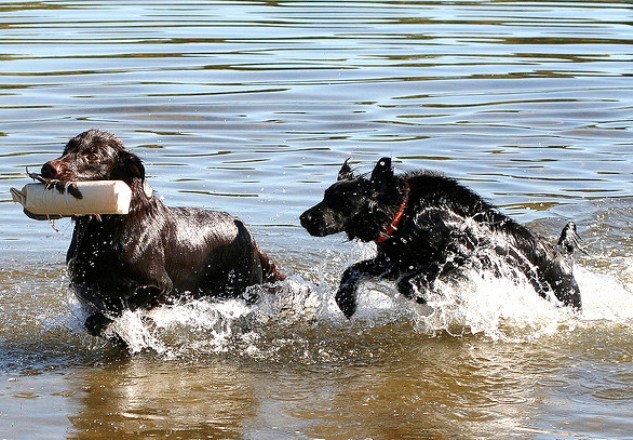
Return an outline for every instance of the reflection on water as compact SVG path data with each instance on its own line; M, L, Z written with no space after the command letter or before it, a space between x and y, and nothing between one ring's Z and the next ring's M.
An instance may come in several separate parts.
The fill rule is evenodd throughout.
M522 346L497 345L474 338L431 338L420 336L395 337L389 349L384 345L373 360L363 353L354 361L319 363L308 367L265 361L198 361L184 364L153 359L151 355L87 368L77 368L71 375L18 376L7 383L10 397L49 413L32 412L21 417L24 422L44 422L61 435L67 419L67 438L97 438L105 432L109 435L130 438L164 437L205 438L493 438L551 436L553 432L574 437L600 432L607 433L609 438L626 437L630 431L630 374L624 364L631 361L630 356L613 357L604 350L586 350L586 363L578 364L565 354L590 341L599 345L609 342L590 332L579 331L566 343L546 339ZM32 433L35 425L26 423L16 433ZM595 368L602 364L608 373Z
M68 438L84 438L91 433L97 434L103 431L103 426L108 426L113 436L128 438L145 438L152 436L178 435L180 431L189 438L239 438L241 421L255 414L254 378L246 371L242 371L220 364L203 367L174 365L141 361L137 362L110 366L96 370L83 371L68 380L69 386L77 396L79 412L70 416L73 434ZM102 383L110 383L107 388ZM104 419L101 414L109 414Z
M633 148L630 119L633 103L630 76L632 10L628 2L526 2L522 1L398 2L387 1L321 2L115 2L60 1L0 3L0 339L0 434L8 438L354 438L627 438L633 430L633 341L631 337ZM9 199L9 187L25 184L24 173L59 155L67 139L93 126L112 131L145 160L151 184L169 205L189 205L231 211L250 223L260 243L292 276L278 296L266 296L257 304L203 302L149 313L151 319L131 313L118 323L132 343L131 355L85 335L65 287L64 256L73 226L66 220L56 222L57 233L45 222L28 221ZM580 317L544 304L519 287L483 281L449 291L452 302L436 302L434 310L416 308L385 286L367 286L358 319L350 323L341 318L331 298L343 268L374 250L333 238L313 239L298 227L297 215L317 201L348 156L362 172L383 155L390 155L401 172L430 167L458 178L538 232L553 238L568 219L577 222L591 254L579 257L578 275L586 308Z

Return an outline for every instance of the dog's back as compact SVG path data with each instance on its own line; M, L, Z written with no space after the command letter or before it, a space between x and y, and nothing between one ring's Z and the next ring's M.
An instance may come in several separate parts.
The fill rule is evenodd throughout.
M557 246L502 213L495 207L468 188L451 179L436 173L421 172L404 176L405 184L409 189L409 202L414 204L412 217L403 226L402 239L410 244L413 237L423 237L423 240L406 247L424 248L425 255L419 257L435 259L435 264L444 266L448 270L454 270L467 265L492 270L498 274L507 274L518 268L541 296L547 297L550 292L563 304L581 308L580 292L573 275L573 262L571 256L578 244L579 237L573 223L566 225L559 240L565 248L565 252L560 252L561 245ZM386 247L386 252L393 253ZM406 238L408 232L411 238Z
M246 287L268 281L277 281L283 279L283 275L269 260L268 256L259 249L252 234L242 220L227 213L188 208L169 209L170 218L165 227L163 242L166 257L165 266L177 292L189 292L197 296L232 296L242 294Z

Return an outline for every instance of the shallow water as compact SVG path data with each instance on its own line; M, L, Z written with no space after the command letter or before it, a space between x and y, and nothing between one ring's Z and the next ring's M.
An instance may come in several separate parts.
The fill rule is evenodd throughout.
M330 438L630 438L633 427L633 166L631 60L632 11L628 2L524 2L520 1L406 2L125 2L97 1L2 2L0 8L0 347L0 438L51 438ZM131 347L126 352L86 335L81 328L81 312L66 291L64 256L73 226L68 220L56 221L57 232L47 223L28 220L9 199L9 188L27 183L24 173L59 155L67 139L93 126L112 131L144 159L153 187L168 205L200 206L238 214L249 223L262 246L291 278L251 307L238 300L217 303L204 301L125 316L114 325ZM576 314L543 301L520 284L474 276L470 283L447 287L424 308L401 299L388 284L366 284L355 320L345 321L332 299L343 268L374 253L372 246L345 242L341 236L314 239L299 227L297 215L316 202L348 156L362 172L380 157L391 156L399 172L429 167L460 179L529 227L553 240L568 219L577 222L590 254L578 256L577 277L583 293L584 312Z

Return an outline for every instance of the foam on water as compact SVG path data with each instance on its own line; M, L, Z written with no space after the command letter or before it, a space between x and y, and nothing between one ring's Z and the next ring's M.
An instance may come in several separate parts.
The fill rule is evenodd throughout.
M452 335L479 334L492 340L527 341L592 325L631 324L633 320L633 283L581 266L576 266L576 276L582 292L583 308L581 313L557 305L555 300L545 300L536 295L528 283L495 278L484 273L471 272L467 281L436 284L436 293L429 296L427 305L419 305L399 295L390 282L365 282L358 292L358 310L351 321L344 318L334 301L335 283L324 281L314 285L297 275L275 285L252 288L259 298L252 306L242 299L217 300L204 299L173 306L165 306L149 311L126 312L108 328L108 333L117 335L125 341L130 352L134 353L149 349L166 357L173 357L230 352L245 356L266 357L281 347L270 347L270 340L282 345L284 338L276 336L285 332L292 334L292 338L313 337L315 327L345 332L351 327L356 331L368 331L397 322L408 322L415 332L423 334L447 333ZM71 308L76 319L76 328L78 332L85 317L78 304L73 303ZM633 261L628 260L624 272L633 272Z

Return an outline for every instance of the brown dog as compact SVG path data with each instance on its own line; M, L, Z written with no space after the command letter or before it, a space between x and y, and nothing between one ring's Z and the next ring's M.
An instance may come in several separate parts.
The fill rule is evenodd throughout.
M268 256L259 249L252 235L240 219L226 213L190 208L168 208L154 195L145 181L145 169L139 157L126 149L118 138L104 131L90 130L70 139L61 156L44 164L38 179L62 191L71 181L122 180L129 185L133 193L129 215L83 216L74 218L74 232L67 256L67 265L71 284L80 300L92 312L84 324L91 335L100 335L110 322L126 309L149 308L185 297L221 296L232 297L242 295L247 287L256 284L281 280L286 277L269 261ZM75 189L71 194L77 197L82 197Z

